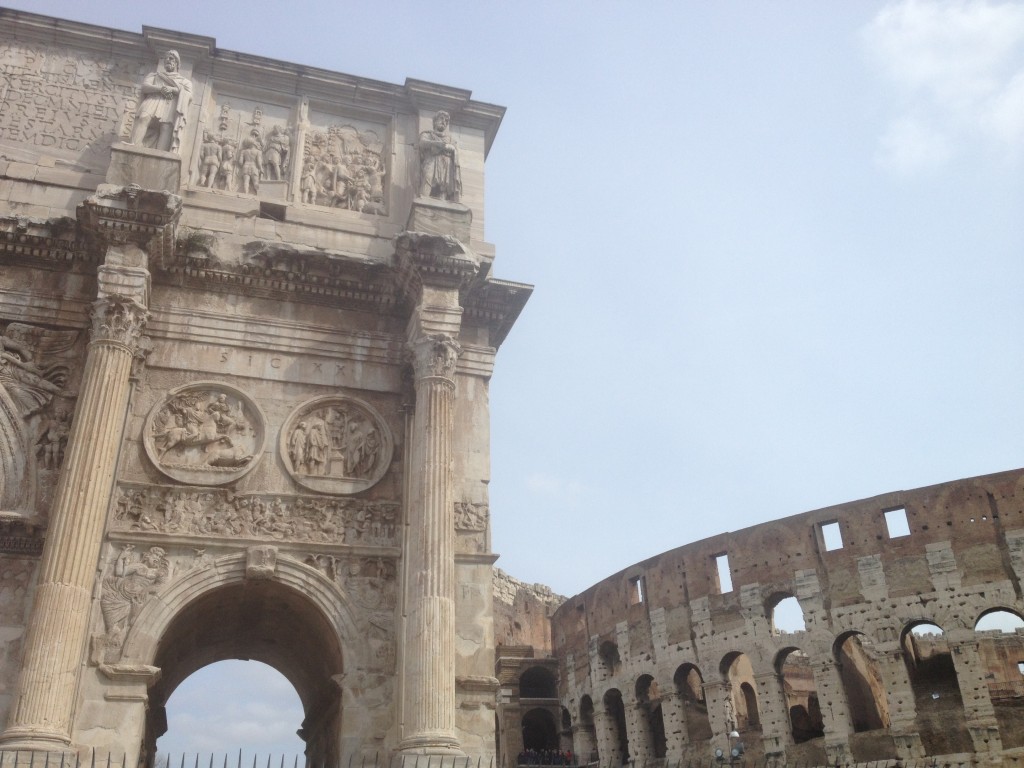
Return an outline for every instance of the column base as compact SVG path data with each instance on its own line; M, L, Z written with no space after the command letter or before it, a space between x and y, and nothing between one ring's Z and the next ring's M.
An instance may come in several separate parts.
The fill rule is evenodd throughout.
M424 734L404 739L400 742L398 756L403 758L408 757L414 758L418 756L465 756L465 752L459 747L458 740L450 734L432 733L434 734Z

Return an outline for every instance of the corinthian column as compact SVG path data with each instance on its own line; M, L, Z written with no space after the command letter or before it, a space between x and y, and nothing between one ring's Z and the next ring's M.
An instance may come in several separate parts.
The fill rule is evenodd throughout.
M99 298L92 307L92 332L76 412L68 441L64 466L53 502L32 613L26 637L21 672L7 730L0 739L4 749L63 749L69 745L79 675L89 630L91 596L94 587L105 516L115 477L115 466L128 403L130 369L147 316L145 305L149 275L144 267L104 266L99 268Z
M454 546L452 444L454 421L455 369L460 347L452 336L438 333L418 336L411 344L415 377L416 403L411 439L410 496L408 502L410 539L408 551L409 587L407 598L408 611L405 639L405 735L400 745L403 750L436 754L459 749L455 728L455 681Z

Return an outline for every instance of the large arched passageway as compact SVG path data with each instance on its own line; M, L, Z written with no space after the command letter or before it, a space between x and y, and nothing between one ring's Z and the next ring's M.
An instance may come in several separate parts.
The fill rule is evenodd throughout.
M307 757L313 763L334 762L338 759L341 718L340 690L334 679L343 672L342 650L335 630L314 602L295 589L273 580L243 580L217 587L200 595L181 609L169 623L159 639L153 664L161 669L161 677L151 688L145 735L145 755L155 755L155 743L166 727L165 706L170 696L183 680L207 665L230 659L261 661L280 672L294 687L301 701L304 714L300 735L305 740Z

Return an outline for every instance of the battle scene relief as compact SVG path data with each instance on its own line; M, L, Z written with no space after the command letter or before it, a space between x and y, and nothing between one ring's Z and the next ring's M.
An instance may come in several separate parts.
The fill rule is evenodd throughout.
M310 116L310 127L306 133L303 151L300 196L302 203L381 215L386 214L385 191L386 170L384 160L385 126L361 121L345 120L313 112Z
M175 535L220 537L390 547L398 545L399 506L398 502L326 497L313 497L258 494L236 494L227 490L204 488L171 488L147 485L123 484L118 487L112 505L111 530L128 532L151 532Z
M165 475L182 482L204 485L218 485L236 480L254 467L263 450L265 439L265 420L254 402L241 392L225 384L201 382L172 390L164 400L156 405L147 419L143 439L144 448L151 461Z

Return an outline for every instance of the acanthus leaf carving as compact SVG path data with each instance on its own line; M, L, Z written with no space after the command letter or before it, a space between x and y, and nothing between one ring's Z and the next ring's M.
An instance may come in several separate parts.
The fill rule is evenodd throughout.
M451 336L444 334L427 334L410 343L413 359L416 378L437 377L448 379L453 379L457 365L458 357L461 352L461 345Z
M148 313L145 307L132 298L113 295L99 300L93 303L91 337L94 342L103 341L119 343L129 348L134 354L138 346L148 318Z

